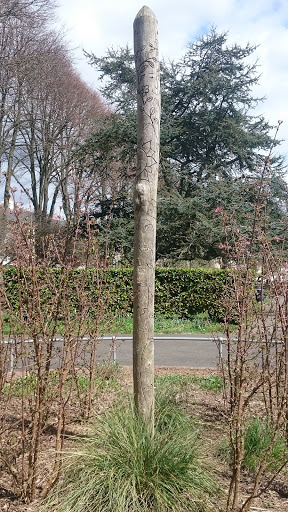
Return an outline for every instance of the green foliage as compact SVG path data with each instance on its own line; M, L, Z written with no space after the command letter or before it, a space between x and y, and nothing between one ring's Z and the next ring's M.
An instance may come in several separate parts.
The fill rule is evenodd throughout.
M166 184L173 182L177 189L183 197L188 197L196 184L206 182L213 176L231 176L238 171L254 170L260 148L264 150L269 148L271 141L269 134L270 127L263 117L251 115L251 111L262 99L252 97L251 93L254 86L259 80L256 64L251 64L251 57L256 47L249 44L243 47L237 45L227 46L228 33L219 34L213 27L210 33L190 44L182 58L177 62L161 62L162 114L161 145L162 160L161 164ZM115 49L109 49L104 57L100 58L92 54L87 54L91 65L96 67L105 84L101 91L106 100L111 103L120 117L119 124L128 116L134 115L134 126L136 121L136 78L133 55L129 47ZM126 140L121 132L120 148L126 142L126 154L135 151L135 130L126 132ZM117 145L115 134L115 117L112 118L110 139ZM134 148L131 144L131 135L134 140ZM111 151L108 143L107 155ZM109 138L106 125L107 143Z
M199 187L189 198L174 194L167 197L160 197L158 201L157 228L157 258L163 258L191 260L198 258L208 260L219 257L225 257L222 246L228 240L232 248L235 242L235 233L240 232L242 237L246 236L249 241L251 237L251 229L259 188L256 173L251 177L239 177L235 179L225 179L217 180L211 176L204 187ZM275 246L275 237L285 238L285 232L286 222L284 222L285 202L285 195L287 201L287 185L282 177L271 171L267 177L267 182L262 192L263 199L266 203L266 210L263 222L267 236ZM216 211L220 210L225 213L226 225L230 227L224 231L224 224L222 215ZM230 219L234 219L232 226Z
M119 365L116 363L104 363L96 365L96 374L93 380L93 387L96 392L104 392L117 389L119 386L117 379L120 369ZM4 394L17 397L28 397L35 394L39 383L37 373L30 372L25 375L14 380L4 385L3 392ZM67 378L65 382L65 387L69 393L73 391L84 393L88 391L90 383L88 375L79 372ZM51 396L51 398L57 389L59 378L59 370L54 370L49 372L48 380L45 379L45 393L46 397Z
M221 332L223 328L222 324L212 320L207 313L194 314L191 319L175 317L169 318L157 315L154 320L154 333L162 334L202 333ZM104 321L100 321L98 327L99 334L103 334L110 335L119 333L132 334L133 332L133 313L125 314L119 315L114 315L106 319L104 314ZM21 334L23 331L23 322L21 323L15 324L13 314L11 316L7 314L3 322L2 329L4 335L9 335L13 327L13 333ZM57 323L57 334L65 334L65 327L61 320ZM75 332L77 332L78 326L76 321L75 324ZM85 324L83 329L85 332Z
M164 316L171 316L171 312L185 318L192 318L196 313L207 312L213 318L221 318L223 311L221 307L221 295L224 291L229 274L228 272L220 270L192 269L159 269L156 269L155 296L155 312Z
M219 323L212 320L206 312L193 315L190 319L174 316L170 318L165 316L156 315L154 319L154 332L160 334L168 334L195 333L199 332L202 333L217 332L222 330L223 326ZM107 323L106 321L102 324L99 325L99 332L107 334L124 333L129 334L133 333L133 314L128 314L126 315L117 315Z
M213 28L208 34L189 44L184 55L176 62L161 62L161 152L157 223L157 258L187 259L203 258L208 260L222 255L223 231L213 212L219 205L237 220L238 228L245 232L249 226L255 198L253 191L263 164L263 156L272 144L271 127L262 116L253 115L253 109L263 100L252 96L253 90L259 79L257 65L251 61L256 46L248 44L244 46L227 44L228 34L219 33ZM137 90L134 60L132 51L128 47L116 49L109 49L104 57L88 56L91 65L95 66L103 80L102 93L107 102L113 105L113 116L107 117L81 149L82 153L90 156L95 172L99 172L99 167L105 171L117 161L121 170L120 188L112 194L114 204L125 195L128 199L123 204L123 213L112 210L109 219L110 231L107 238L110 254L121 253L124 261L131 264L133 239L132 216L127 217L124 205L131 204L131 178L135 172L136 150L136 104ZM283 229L282 223L287 201L287 186L283 178L283 159L276 155L271 159L266 184L268 197L266 215L268 220L265 230L276 236L281 236ZM101 211L101 201L91 207L91 215L98 216ZM100 223L106 225L104 216ZM119 239L123 241L119 250Z
M271 141L269 134L270 127L262 116L251 116L251 112L261 100L251 95L253 87L258 81L257 64L251 64L251 57L256 47L249 44L243 47L238 45L228 46L227 41L228 34L219 34L213 28L210 33L202 37L189 45L184 55L178 62L164 64L162 69L163 105L162 121L165 140L163 151L166 157L172 160L172 174L177 173L177 190L184 197L191 197L200 184L207 184L215 175L226 180L247 171L254 173L260 148L265 151L269 148ZM168 120L169 132L164 128Z
M35 393L37 386L37 377L35 373L30 373L17 379L11 383L5 385L3 389L3 393L7 395L13 395L11 396L22 397L20 396L26 397L30 395Z
M199 455L199 443L193 422L175 406L162 400L160 406L156 408L155 434L152 439L145 426L132 405L114 409L98 418L93 428L86 438L79 440L74 453L64 460L64 472L62 481L52 492L47 508L54 512L134 512L185 512L202 512L215 509L210 500L212 495L216 496L216 488L207 472L203 468Z
M205 378L203 377L199 377L194 381L198 383L200 388L204 390L214 391L215 392L219 392L223 390L223 381L219 376L215 375L211 375L211 376Z
M100 392L101 393L119 389L118 381L116 377L109 376L102 375L104 376L98 376L93 379L92 386L96 393ZM72 384L72 388L76 390L76 386L78 392L83 393L88 392L90 384L89 377L84 375L78 375L73 378ZM67 383L67 387L70 386L70 381L68 378Z
M176 375L161 376L157 376L155 380L158 390L162 391L168 389L170 394L182 392L186 391L191 385L195 385L201 389L210 391L219 392L223 390L223 380L217 375L212 375L205 377L195 375L191 375L187 376L174 374Z
M54 307L56 312L61 311L61 304L65 304L65 312L73 315L83 302L83 295L90 308L89 315L97 317L98 308L106 314L132 313L132 269L114 269L101 271L92 268L87 270L73 269L65 276L65 280L61 281L61 269L52 269L38 271L37 287L41 287L39 296L42 307L44 311L48 310L56 290L63 288ZM156 280L155 315L170 318L174 316L193 319L196 314L206 312L211 317L220 319L223 312L221 305L221 295L224 291L229 273L223 270L156 268ZM16 315L21 304L20 316L24 313L29 316L34 307L33 294L33 282L30 275L30 269L24 270L19 274L16 268L10 267L4 275L4 281L7 298Z
M187 376L176 374L160 376L155 376L155 386L157 391L156 396L156 402L164 397L165 401L175 404L175 397L179 395L179 393L183 393L190 388L194 381L194 376Z
M174 317L170 318L164 317L160 315L156 315L154 321L154 332L159 333L167 334L172 333L176 334L177 333L198 333L196 332L204 333L208 333L212 331L221 331L222 327L220 323L217 323L211 319L207 313L199 313L194 315L189 318L184 318Z
M267 418L264 419L256 416L249 419L245 424L244 441L244 455L242 463L242 467L254 473L258 470L260 464L265 456L266 460L265 466L266 471L277 471L287 459L288 455L288 451L284 436L279 433L274 437L274 430L272 425ZM222 459L232 464L233 452L230 442L226 440L219 445L218 453Z
M267 470L278 470L288 457L288 451L284 436L277 435L275 441L273 441L274 432L273 425L270 424L268 420L256 417L246 423L245 434L243 467L254 472L258 469L259 464L265 455L271 445L271 451L268 455L267 460Z
M157 258L163 258L191 260L199 258L207 260L218 257L221 253L219 245L222 240L222 235L216 223L218 220L212 209L218 206L219 197L216 192L213 199L205 203L205 196L210 188L210 184L193 197L183 197L178 195L166 197L160 197L158 201L157 220Z

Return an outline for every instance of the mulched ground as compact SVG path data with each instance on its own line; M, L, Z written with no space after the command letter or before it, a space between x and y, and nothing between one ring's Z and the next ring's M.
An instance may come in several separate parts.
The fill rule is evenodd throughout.
M188 387L176 397L182 407L195 416L201 425L201 435L205 449L205 454L208 459L219 441L228 430L225 410L221 393L201 390L196 384ZM288 512L288 478L287 474L276 478L270 489L254 502L251 512ZM36 501L28 506L13 496L13 488L11 480L3 470L0 474L0 512L39 512L39 502ZM38 490L40 491L51 464L51 451L53 447L54 439L53 424L43 432L41 459L41 476L38 480ZM185 375L194 375L206 377L216 374L215 370L205 369L200 369L156 367L155 371L156 375L163 376L174 374ZM87 424L79 421L79 412L76 405L69 412L66 429L68 435L78 435L87 431ZM224 508L225 497L229 484L229 470L223 462L213 457L213 472L219 481L224 492L223 503ZM113 401L119 399L119 391L105 393L96 399L94 405L96 415L112 405ZM132 390L132 368L124 368L119 374L118 379L122 387L128 390ZM247 473L242 480L242 496L243 500L247 497L252 486L252 477ZM14 417L17 412L17 398L11 405L11 413ZM65 448L69 449L72 442L68 437Z

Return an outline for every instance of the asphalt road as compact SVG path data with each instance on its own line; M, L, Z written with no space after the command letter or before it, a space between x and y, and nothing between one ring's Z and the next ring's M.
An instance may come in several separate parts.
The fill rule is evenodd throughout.
M216 368L219 361L219 354L217 343L208 335L195 334L193 335L169 335L156 335L154 339L155 355L155 366L170 366L194 368ZM132 366L133 359L132 342L132 335L122 335L117 337L113 344L111 337L105 337L97 341L96 354L97 352L97 362L108 360L113 360L118 362L123 366ZM34 365L33 356L33 343L28 338L22 346L20 340L15 341L5 338L4 345L7 356L6 360L8 367L20 369L23 363L27 370L32 370ZM75 363L79 367L88 367L91 349L91 345L88 339L83 339L78 341L76 348L71 351L78 354ZM51 367L56 368L60 366L60 360L62 356L63 342L62 338L59 337L53 341L53 348L51 356Z
M200 335L196 334L189 337L184 335L173 335L161 336L154 337L155 357L155 366L193 367L198 368L207 367L215 368L219 360L219 355L217 346L215 342L210 340L208 335ZM122 365L128 366L132 365L132 338L122 340L120 336L116 341L116 360ZM102 350L107 353L108 341L102 341L99 345L99 357L102 357Z
M205 368L216 368L219 360L219 354L216 342L208 335L195 334L193 335L156 335L154 339L155 355L155 366L161 366ZM133 361L132 340L132 335L122 335L117 337L113 344L111 337L106 337L97 341L97 363L106 360L114 360L125 366L131 366ZM23 360L27 369L32 369L33 365L33 357L31 357L31 351L33 351L33 345L30 340L26 340L24 347L20 350L19 341L16 346L6 339L6 349L15 353L11 359L9 354L10 363L8 364L17 368L21 368ZM91 348L89 341L84 339L78 342L76 350L77 350L76 366L81 367L87 367L89 364L89 359ZM53 348L51 360L51 367L55 368L59 367L59 361L61 357L63 345L62 337L58 337L53 343ZM16 358L21 352L26 354Z

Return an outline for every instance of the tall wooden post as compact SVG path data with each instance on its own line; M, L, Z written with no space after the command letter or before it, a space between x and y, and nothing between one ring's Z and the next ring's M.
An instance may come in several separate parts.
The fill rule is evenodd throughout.
M154 14L148 7L144 6L137 15L134 22L134 41L135 61L137 77L137 113L138 117L137 134L137 168L134 198L134 213L135 217L134 232L134 265L133 284L134 302L133 333L133 370L134 392L135 401L138 413L142 415L152 433L154 426L154 304L155 278L156 226L157 191L159 159L160 119L160 70L158 52L158 43L157 20Z

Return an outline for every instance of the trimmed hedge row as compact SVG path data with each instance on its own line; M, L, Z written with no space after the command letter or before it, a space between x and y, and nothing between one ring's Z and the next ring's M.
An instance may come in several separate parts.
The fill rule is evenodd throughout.
M194 269L156 268L155 292L155 312L167 317L173 315L185 318L190 318L197 313L208 312L211 317L218 319L223 318L223 308L221 302L229 274L226 270Z
M4 288L7 299L15 311L20 307L28 309L37 294L40 299L40 307L48 307L58 292L59 302L69 308L79 309L85 303L90 305L91 312L96 314L97 308L114 314L131 313L133 309L132 274L133 269L112 269L106 270L98 269L58 269L50 268L38 270L27 269L19 275L17 269L12 267L6 268L3 277ZM229 274L226 270L194 269L156 268L155 283L155 313L168 317L175 316L185 318L191 318L194 314L207 311L212 318L221 318L223 314L221 300Z

